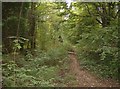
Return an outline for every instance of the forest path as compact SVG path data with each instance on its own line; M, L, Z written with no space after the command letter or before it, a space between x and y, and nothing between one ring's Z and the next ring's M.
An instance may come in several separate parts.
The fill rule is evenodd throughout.
M70 72L73 73L78 83L77 87L118 87L119 85L119 84L111 80L101 79L96 76L92 74L88 71L84 69L81 68L77 59L77 57L75 53L73 52L69 52L69 55L68 55L70 59Z

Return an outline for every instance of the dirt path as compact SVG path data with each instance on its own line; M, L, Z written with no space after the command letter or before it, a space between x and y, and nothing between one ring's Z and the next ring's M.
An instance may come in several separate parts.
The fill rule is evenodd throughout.
M90 71L84 70L80 67L80 66L78 62L75 54L71 52L70 54L69 52L69 57L71 62L70 65L70 69L72 73L74 73L75 76L77 81L78 81L78 85L76 86L81 87L118 87L119 85L119 84L111 80L107 80L103 79L105 80L99 78L94 75L90 73L88 72Z

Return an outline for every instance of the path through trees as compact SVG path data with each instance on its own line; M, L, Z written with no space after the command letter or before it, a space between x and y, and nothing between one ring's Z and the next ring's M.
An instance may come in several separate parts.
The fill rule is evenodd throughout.
M81 87L118 87L119 86L118 83L115 82L111 80L105 80L104 78L104 80L97 77L95 77L97 76L90 73L90 72L86 70L81 68L78 62L77 57L75 53L71 52L69 55L70 61L71 59L70 67L72 74L73 72L75 76L77 81L78 81L78 85L76 86Z

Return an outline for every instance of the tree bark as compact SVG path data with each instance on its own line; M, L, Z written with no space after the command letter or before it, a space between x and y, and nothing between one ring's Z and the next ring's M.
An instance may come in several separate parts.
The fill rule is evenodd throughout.
M34 49L36 44L35 39L35 24L36 26L35 21L35 12L34 14L35 8L35 3L32 2L31 4L30 15L30 20L29 18L30 22L30 26L29 35L30 39L29 37L30 41L31 50L32 49Z

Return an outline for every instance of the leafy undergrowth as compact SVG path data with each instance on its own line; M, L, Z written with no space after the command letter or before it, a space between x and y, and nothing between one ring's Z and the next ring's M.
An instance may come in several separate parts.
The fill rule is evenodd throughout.
M97 74L97 76L104 78L106 78L118 80L118 69L116 69L118 68L111 66L115 64L113 60L113 63L112 61L109 63L104 63L104 61L99 61L99 62L95 60L91 59L92 60L88 59L80 59L80 64L83 69L85 69L90 70L88 71L95 73L93 74Z
M118 70L119 70L120 63L119 62L119 58L118 51L119 53L118 42L118 32L116 28L118 27L116 26L109 26L111 27L101 28L92 28L91 31L82 33L80 36L81 36L81 38L76 45L76 53L77 51L78 58L80 61L81 66L82 66L87 69L90 70L91 70L95 73L101 76L106 78L110 78L118 80L119 74ZM87 27L86 30L89 30Z
M67 86L71 83L75 83L76 82L72 81L76 79L71 75L69 75L69 61L67 55L67 51L66 51L61 48L57 49L53 49L49 51L45 52L37 52L35 57L30 54L30 53L25 56L21 55L17 55L14 60L13 55L3 55L3 62L2 66L3 70L3 86L12 87L14 86L19 87L33 87L31 86L40 87L46 87L63 86Z

